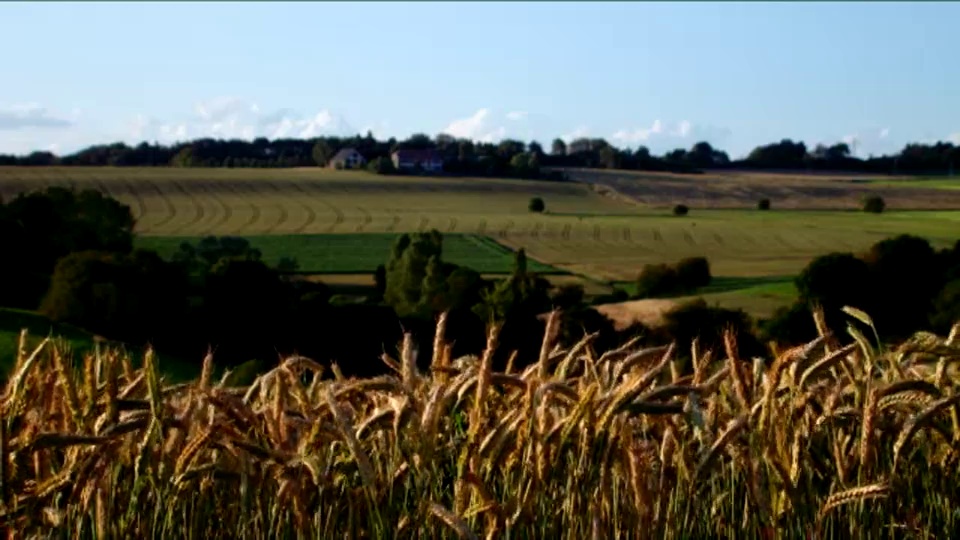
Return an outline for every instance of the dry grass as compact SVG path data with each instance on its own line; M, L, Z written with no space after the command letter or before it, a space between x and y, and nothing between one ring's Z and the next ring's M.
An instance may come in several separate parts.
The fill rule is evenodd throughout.
M160 379L154 357L148 352L142 369L134 370L129 359L108 350L89 356L79 372L70 371L66 348L52 340L18 354L16 368L3 392L0 437L0 518L11 537L314 538L521 538L840 537L949 537L957 528L958 391L951 368L960 357L955 331L947 340L922 333L896 350L879 352L859 333L847 347L830 335L769 361L739 357L732 339L720 351L692 351L694 373L679 373L677 360L689 353L668 347L639 350L631 345L599 354L586 341L567 351L551 345L557 319L551 317L541 353L527 369L492 372L490 351L497 345L494 330L482 357L450 358L441 318L431 371L418 372L412 340L405 340L400 358L383 358L394 374L367 380L320 376L325 368L308 359L292 356L245 388L233 388L211 378L213 358L206 358L200 380L171 386Z
M642 299L613 303L596 306L596 310L612 321L616 330L623 330L637 323L650 328L658 327L662 324L664 315L672 309L678 306L680 302L674 299Z
M568 169L567 173L575 180L593 185L596 192L619 201L631 201L639 206L668 207L681 202L693 208L755 208L760 198L770 198L777 209L859 209L865 195L882 195L891 209L955 209L960 207L960 194L944 190L944 182L923 181L910 177L856 173L842 174L835 173L817 174L781 172L715 170L696 175L655 172L591 169Z

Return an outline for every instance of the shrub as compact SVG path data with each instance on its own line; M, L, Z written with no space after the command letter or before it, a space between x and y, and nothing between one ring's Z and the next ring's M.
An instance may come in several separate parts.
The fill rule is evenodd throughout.
M770 210L771 206L771 204L770 199L766 198L765 198L758 200L758 204L757 206L758 210L767 211L765 210Z
M530 199L528 206L529 211L534 212L541 213L545 211L545 204L542 198L538 197L535 197Z
M653 298L674 295L680 293L683 288L681 285L679 275L675 268L666 264L649 264L644 266L639 275L637 281L637 298Z
M555 309L567 310L582 305L584 300L584 287L580 284L566 284L559 287L551 293L550 298L552 304Z
M877 214L882 213L885 209L885 202L882 197L874 195L864 198L863 203L863 211Z
M392 160L384 156L380 156L370 161L367 166L368 170L376 174L391 174L395 172L394 166Z
M596 296L591 303L593 306L599 305L624 302L630 299L628 292L615 286L610 293Z
M760 337L765 341L773 341L782 347L789 347L799 345L810 341L818 335L811 308L802 302L795 302L791 305L778 308L769 319L760 322Z
M708 260L704 257L693 257L683 259L676 264L676 270L680 285L684 289L690 291L710 284L712 277Z
M689 209L686 205L678 204L673 209L673 214L677 216L684 216L689 213Z
M665 313L660 331L665 334L669 341L675 341L677 351L690 351L692 341L698 338L698 349L702 351L713 350L722 357L724 348L723 335L724 331L731 331L738 345L738 354L741 359L747 359L757 356L764 356L765 350L753 332L753 319L741 309L733 310L710 306L701 297L680 305Z

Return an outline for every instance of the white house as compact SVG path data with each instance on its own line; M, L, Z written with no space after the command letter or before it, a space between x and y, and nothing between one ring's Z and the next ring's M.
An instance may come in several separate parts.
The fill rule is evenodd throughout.
M328 166L332 168L341 169L351 169L361 167L367 163L365 159L355 148L344 148L337 152L329 161Z

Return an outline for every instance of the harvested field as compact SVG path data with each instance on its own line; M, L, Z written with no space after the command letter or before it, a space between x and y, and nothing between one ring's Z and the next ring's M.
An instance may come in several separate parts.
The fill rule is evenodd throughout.
M573 179L633 199L642 206L655 207L667 207L682 203L692 208L755 208L760 198L769 198L774 208L834 210L860 208L862 198L867 195L881 195L890 209L960 209L960 191L945 193L951 186L960 187L960 182L948 180L928 181L903 177L873 177L860 174L810 174L725 171L711 171L704 174L679 174L638 171L611 171L588 169L566 169L567 174Z

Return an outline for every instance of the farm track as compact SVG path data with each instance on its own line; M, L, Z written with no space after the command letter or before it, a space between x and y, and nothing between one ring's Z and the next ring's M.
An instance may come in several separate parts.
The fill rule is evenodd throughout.
M394 232L397 226L402 220L401 216L393 215L390 224L386 228L386 232Z
M289 212L285 205L275 203L270 206L278 209L278 217L275 223L271 224L262 234L273 234L275 231L289 220Z
M205 212L202 206L193 194L185 189L179 182L175 181L171 184L182 196L188 200L193 208L194 214L187 222L174 229L171 234L175 236L189 230L204 219Z
M158 221L151 226L154 228L159 229L171 222L176 218L177 211L175 206L163 190L156 184L153 182L149 181L145 183L151 187L156 193L163 203L168 213Z
M212 234L220 230L229 223L233 216L233 211L232 206L225 203L218 191L209 192L220 210L219 215L214 223L210 227Z
M369 224L373 222L373 218L369 211L363 208L364 207L355 207L360 214L360 224L359 222L354 231L359 233L364 231Z
M136 207L135 213L137 221L140 222L147 214L147 209L146 204L143 198L142 190L137 190L136 188L130 180L124 180L123 184L128 194L134 199Z

